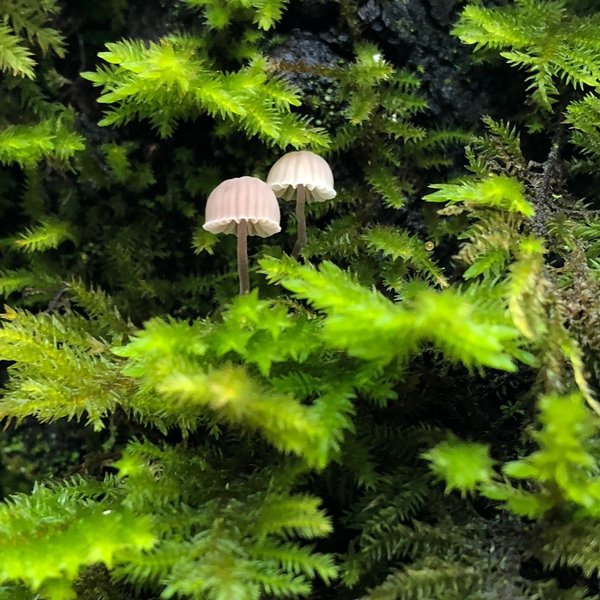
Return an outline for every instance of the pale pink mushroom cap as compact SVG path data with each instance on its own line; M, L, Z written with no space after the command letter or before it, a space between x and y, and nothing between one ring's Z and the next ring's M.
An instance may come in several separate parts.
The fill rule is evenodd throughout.
M255 177L244 176L223 181L209 195L206 205L206 220L203 228L212 233L237 234L238 224L244 219L248 224L248 234L263 237L268 237L280 231L280 212L277 199L270 186Z
M297 185L304 185L306 189L306 200L320 202L334 198L336 194L333 175L328 163L321 157L309 151L295 151L286 154L277 161L271 168L267 177L267 181L277 196L289 200L293 198Z

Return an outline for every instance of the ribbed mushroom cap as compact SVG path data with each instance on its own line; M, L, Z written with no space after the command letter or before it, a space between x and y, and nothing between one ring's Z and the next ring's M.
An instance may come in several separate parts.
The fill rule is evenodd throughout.
M244 219L248 224L248 234L263 237L268 237L280 231L280 212L277 199L271 187L259 179L254 177L244 176L223 181L209 195L206 205L206 220L203 228L212 233L237 234L237 226Z
M295 151L286 154L277 161L271 168L267 177L267 181L277 196L289 200L293 198L297 185L304 185L307 191L306 197L307 201L316 201L320 202L334 198L336 194L333 175L328 163L321 157L309 151Z

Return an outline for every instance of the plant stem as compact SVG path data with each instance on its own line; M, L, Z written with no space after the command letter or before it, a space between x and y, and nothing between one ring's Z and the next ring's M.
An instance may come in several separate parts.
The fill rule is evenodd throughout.
M306 192L304 185L300 184L297 188L296 217L297 221L297 239L292 252L292 257L297 258L299 254L307 243L306 223L305 214Z
M237 256L238 268L240 291L240 295L248 294L250 290L248 265L247 244L247 239L248 225L246 220L242 220L238 225L237 234Z

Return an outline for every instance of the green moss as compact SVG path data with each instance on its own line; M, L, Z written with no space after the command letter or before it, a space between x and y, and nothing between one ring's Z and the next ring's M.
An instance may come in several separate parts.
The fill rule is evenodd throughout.
M5 427L0 446L0 598L58 600L323 598L485 600L503 597L582 600L597 577L598 484L600 227L596 207L598 160L597 43L600 14L585 2L523 0L504 6L497 3L338 3L190 0L172 6L114 0L97 9L80 2L21 1L0 3L0 260L2 389L0 415ZM296 236L292 204L281 201L282 234L250 243L252 294L236 297L235 239L212 237L202 229L204 200L220 180L245 175L264 177L280 154L295 147L324 153L335 174L337 198L308 206L309 242L298 261L289 257ZM481 93L492 99L499 89L521 90L510 111L501 97L470 133L439 113L458 88L450 63L460 39L480 56ZM462 98L455 109L470 112L459 121L471 124L481 102ZM465 76L466 46L455 67ZM409 58L402 50L423 31ZM332 22L314 20L319 8Z

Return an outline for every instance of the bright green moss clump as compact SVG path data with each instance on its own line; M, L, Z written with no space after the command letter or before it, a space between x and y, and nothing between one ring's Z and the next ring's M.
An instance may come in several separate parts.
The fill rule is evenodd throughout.
M453 24L438 39L473 46L481 74L496 68L497 87L520 91L514 110L481 115L477 132L431 118L424 70L403 64L392 43L377 44L368 24L380 17L371 3L320 3L326 16L312 32L291 32L286 17L299 7L281 0L242 1L186 0L171 6L114 0L92 9L74 1L0 1L0 293L3 297L0 356L4 362L0 414L5 427L0 445L0 600L79 600L333 598L376 600L591 599L600 559L599 532L600 221L598 217L600 13L579 1L519 0L500 7L477 1L457 8ZM296 235L292 204L281 203L283 233L252 245L251 293L238 297L233 236L212 237L201 229L206 195L223 179L245 175L264 178L277 156L296 147L325 155L335 174L337 198L308 206L308 241L298 261L290 256ZM329 58L289 61L274 58L292 34L297 43L329 40ZM415 0L394 8L434 18Z

